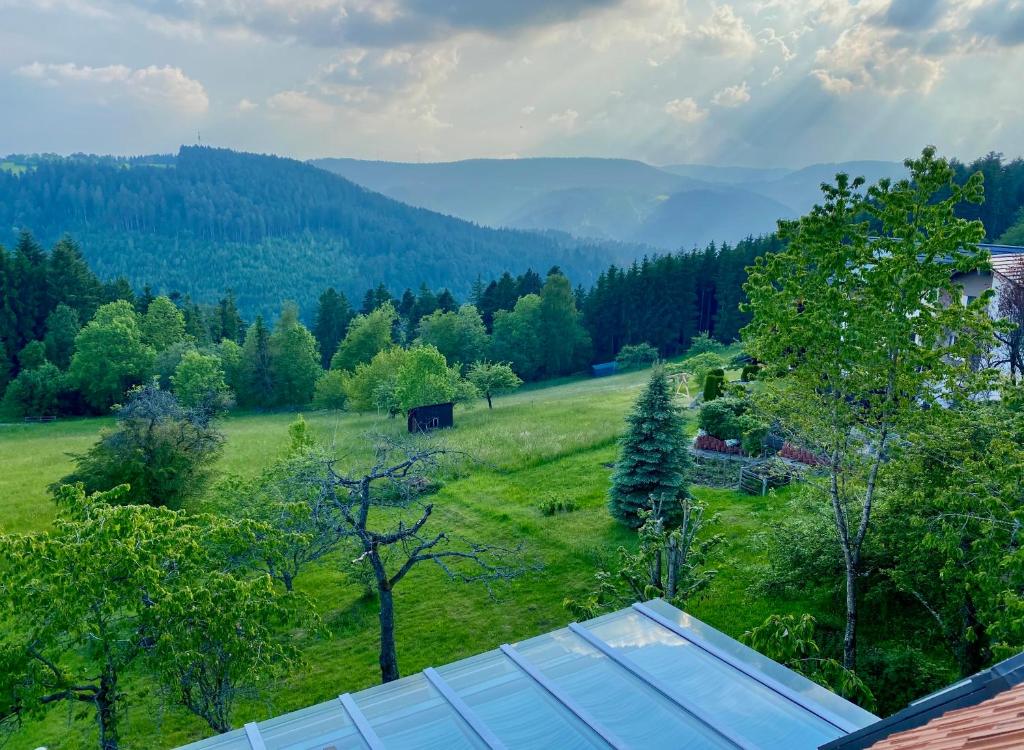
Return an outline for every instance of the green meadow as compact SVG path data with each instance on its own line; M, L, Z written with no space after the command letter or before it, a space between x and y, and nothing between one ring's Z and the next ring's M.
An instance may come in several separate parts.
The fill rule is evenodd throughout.
M638 372L597 379L571 379L524 389L496 400L492 411L484 402L456 409L456 428L433 438L470 456L445 474L431 526L470 539L525 547L524 557L536 570L495 589L491 597L483 587L451 582L436 568L421 564L396 589L398 653L403 675L445 663L563 626L571 619L562 600L589 591L596 570L636 536L613 522L605 507L610 470L624 417L647 377ZM243 704L235 717L236 726L368 687L379 680L374 603L341 571L345 561L336 556L309 567L295 584L313 599L326 627L322 634L299 633L305 662L281 683L268 685L260 699ZM781 497L754 498L728 490L694 489L719 516L714 530L726 536L713 561L718 575L708 592L688 607L692 613L735 637L775 612L813 612L828 619L827 602L759 600L747 592L760 558L755 540L787 511ZM46 488L71 468L70 453L86 450L110 419L85 419L42 424L0 424L0 529L8 533L44 529L55 516ZM132 696L123 743L128 748L172 747L210 734L204 723L165 703L143 677L133 677L125 687ZM221 473L254 474L283 452L294 413L233 414L222 423L227 440L219 469ZM366 458L375 434L398 435L405 430L404 420L336 412L304 414L317 437L334 447L343 464L357 465ZM13 747L63 749L95 747L93 725L86 711L55 711L44 721L27 724L16 736ZM575 500L577 511L546 518L536 506L549 496ZM189 509L230 513L230 509L200 499ZM692 430L696 413L687 411Z

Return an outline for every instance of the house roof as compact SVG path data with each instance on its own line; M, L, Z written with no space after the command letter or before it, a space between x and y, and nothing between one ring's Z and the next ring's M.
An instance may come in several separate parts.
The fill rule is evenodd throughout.
M911 703L908 707L877 723L823 745L820 750L924 750L974 750L1024 747L1024 652L981 672Z
M355 693L186 746L188 750L322 750L431 748L458 750L465 748L644 748L716 748L758 750L809 750L877 721L873 715L658 599L563 629Z
M892 735L870 746L870 750L998 750L1024 747L1024 683L1018 685L976 705L950 711L920 727Z

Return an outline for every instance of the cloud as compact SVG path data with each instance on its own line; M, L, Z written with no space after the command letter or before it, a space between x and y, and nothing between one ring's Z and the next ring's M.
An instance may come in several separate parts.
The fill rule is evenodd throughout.
M904 31L918 31L931 28L941 17L945 8L946 0L891 0L889 6L877 19L878 24Z
M692 97L671 100L664 105L664 111L678 121L682 123L689 124L695 123L705 119L708 113L706 109L702 109Z
M980 7L973 17L968 27L970 32L985 41L992 41L1001 46L1009 47L1024 44L1024 0L995 0Z
M236 109L240 112L249 112L257 108L258 108L258 104L252 101L247 98L241 98L236 105Z
M296 90L285 90L276 93L266 99L265 103L268 110L275 115L292 118L296 118L309 123L323 124L331 121L335 114L335 108L331 105L316 98L304 92Z
M561 112L553 114L548 118L548 123L570 130L575 128L579 115L578 111L568 108Z
M167 66L160 67L154 66L135 69L122 65L112 65L99 67L81 66L74 63L46 64L37 61L17 68L14 72L22 77L40 82L48 86L87 89L105 100L126 97L147 105L170 109L180 113L192 115L205 113L209 107L209 99L202 83L187 77L180 68Z
M697 26L696 30L688 31L684 34L697 50L712 54L749 54L757 50L757 42L749 26L743 18L736 14L732 6L725 4L716 7L707 21Z
M557 24L577 19L618 4L623 0L516 0L512 2L486 2L479 0L152 0L144 6L148 13L172 19L198 23L208 27L239 30L268 39L297 41L310 46L333 47L349 44L384 47L439 39L458 32L478 32L495 36L512 36L530 28Z
M728 108L733 108L738 107L749 101L751 97L749 88L745 80L740 84L726 87L714 94L711 102L715 105Z
M909 91L928 93L943 76L942 60L920 52L911 46L899 44L899 40L879 34L877 29L862 23L843 31L831 47L819 49L816 55L817 67L810 72L821 84L824 90L837 94L845 94L863 88L887 94L897 94Z

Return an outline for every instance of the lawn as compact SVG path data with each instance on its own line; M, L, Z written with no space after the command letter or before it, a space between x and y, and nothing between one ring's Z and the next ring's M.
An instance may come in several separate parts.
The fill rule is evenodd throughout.
M438 511L430 524L476 540L525 545L527 559L541 568L497 589L493 599L481 587L451 583L435 568L420 566L396 589L398 654L403 675L457 659L562 626L571 618L562 605L563 598L586 592L599 565L634 536L611 520L605 506L609 474L624 416L647 376L642 371L598 379L574 379L532 388L496 400L492 412L483 403L456 410L456 428L437 438L476 457L449 477L434 501ZM235 725L285 712L374 684L378 681L374 606L341 571L342 559L328 558L300 575L296 586L312 597L327 627L324 636L303 636L304 664L287 680L268 689L262 700L241 706ZM786 512L778 498L753 498L729 491L696 489L719 516L718 531L727 537L714 562L720 573L705 596L689 608L698 616L735 637L775 611L802 611L807 603L753 601L746 592L759 555L751 540ZM44 528L54 516L45 488L71 467L66 453L85 450L108 420L72 420L45 425L0 425L0 527L21 532ZM139 677L127 681L126 688L135 696L124 729L125 748L171 747L209 734L205 724L164 704ZM282 451L293 414L233 415L223 423L227 440L220 471L252 475ZM405 422L372 415L312 413L305 416L319 438L331 443L347 463L365 458L372 433L399 434ZM57 709L44 721L27 724L14 739L14 747L89 748L96 746L90 717ZM575 512L545 518L536 507L547 495L570 499L580 506Z

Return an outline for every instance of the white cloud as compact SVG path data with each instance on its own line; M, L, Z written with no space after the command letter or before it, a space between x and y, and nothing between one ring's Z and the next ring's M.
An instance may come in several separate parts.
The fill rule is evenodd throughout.
M39 81L48 86L82 88L89 89L105 100L121 97L127 97L147 105L170 109L179 113L192 115L205 113L209 107L209 99L203 85L199 82L186 76L180 68L167 66L160 67L154 66L135 69L122 65L112 65L99 67L81 66L74 63L48 64L34 62L17 68L15 72L22 77Z
M692 97L671 100L664 105L664 111L678 121L683 123L690 124L698 122L706 118L708 113L706 109L702 109Z
M247 98L241 98L236 105L236 109L240 112L249 112L257 108L258 104L254 102Z
M716 7L707 21L698 25L694 30L686 32L686 36L698 50L710 54L750 54L757 50L757 42L747 22L735 12L731 5L725 4Z
M521 108L520 112L524 115L532 115L536 110L535 106L528 105Z
M721 107L732 108L738 107L749 101L751 97L749 88L745 80L741 83L736 85L726 87L715 93L712 99L713 104Z
M568 108L561 112L553 114L547 119L549 123L565 128L567 130L572 130L575 126L579 117L579 113L575 109Z
M285 90L276 93L266 99L265 103L268 110L279 116L292 117L309 122L321 124L331 121L335 114L335 108L331 105L316 98L304 92L296 90Z
M811 72L825 90L837 94L845 94L860 89L868 89L887 94L897 94L909 91L928 93L943 75L943 60L920 53L911 46L898 46L876 29L865 24L857 24L841 33L832 46L818 50L815 60L817 66Z

